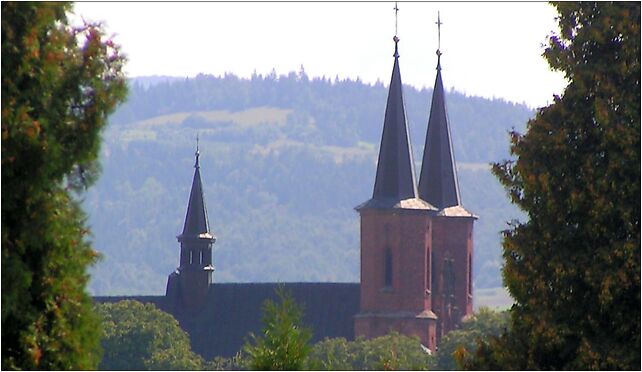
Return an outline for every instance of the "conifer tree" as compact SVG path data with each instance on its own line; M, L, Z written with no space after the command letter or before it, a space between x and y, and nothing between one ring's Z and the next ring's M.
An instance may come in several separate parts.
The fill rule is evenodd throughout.
M105 39L100 25L88 24L77 27L70 26L65 14L72 8L69 3L2 2L2 63L1 111L2 161L2 369L94 369L99 359L99 333L98 320L92 311L91 300L84 289L88 279L86 268L97 259L97 254L90 246L84 215L79 206L78 197L95 178L98 169L96 161L100 140L99 134L106 122L107 115L125 96L125 79L122 71L123 59L114 43Z
M282 288L277 289L278 304L268 298L263 305L263 319L264 328L259 336L252 335L252 343L246 343L243 348L243 352L247 355L247 367L253 370L302 370L306 359L311 350L309 343L312 336L311 330L302 324L303 311L291 295Z
M528 222L513 222L504 235L504 281L515 301L511 314L510 332L481 346L475 359L465 366L475 369L640 369L640 11L640 2L583 2L578 3L556 3L560 33L551 37L549 46L544 54L552 68L563 71L569 83L561 97L556 97L553 104L540 110L529 123L525 134L511 133L511 151L518 159L494 165L494 172L508 191L512 201L528 214Z

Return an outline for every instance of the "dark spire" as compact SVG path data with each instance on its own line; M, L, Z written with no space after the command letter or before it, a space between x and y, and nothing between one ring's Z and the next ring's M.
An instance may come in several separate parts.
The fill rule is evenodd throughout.
M212 237L209 230L209 225L207 211L205 204L201 179L200 172L199 158L200 154L198 147L198 138L197 141L197 149L195 153L195 170L184 225L182 234L178 236L179 241L185 238L208 238Z
M460 205L460 199L458 183L445 99L441 71L440 58L442 54L439 48L436 53L438 57L437 74L434 87L430 114L425 144L421 171L418 189L419 197L440 209ZM439 18L437 23L439 30L442 23Z
M358 211L371 208L382 209L408 209L437 210L433 206L417 197L417 189L415 180L414 165L402 92L402 84L400 75L398 45L399 39L396 34L397 24L395 24L395 35L393 39L395 43L394 62L391 80L389 88L382 135L377 166L377 171L372 199L356 207ZM395 23L399 8L395 5Z
M415 183L414 168L402 92L402 85L399 68L398 39L395 35L395 46L394 63L387 102L382 137L380 147L376 177L373 195L373 199L389 199L400 200L417 197Z

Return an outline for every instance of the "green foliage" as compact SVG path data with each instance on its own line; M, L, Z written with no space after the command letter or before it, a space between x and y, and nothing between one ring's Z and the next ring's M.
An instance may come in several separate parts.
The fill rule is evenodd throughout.
M639 369L640 365L640 33L640 3L630 2L602 3L555 3L559 13L560 34L551 37L545 56L553 68L563 71L570 82L563 95L550 106L540 110L535 118L529 122L527 134L512 133L512 151L518 160L494 165L494 171L509 192L514 203L528 213L529 221L525 223L514 222L504 236L504 280L516 302L511 311L511 331L483 345L467 367L477 369Z
M251 335L252 341L245 344L242 351L247 355L247 367L253 370L302 370L304 362L311 349L308 343L312 336L311 330L303 326L302 321L303 311L290 294L286 293L282 287L277 290L278 304L268 298L263 305L263 315L262 319L264 327L260 336Z
M152 304L144 304L137 301L127 300L114 303L96 304L96 309L103 321L103 334L102 343L104 354L99 366L100 370L199 370L203 365L202 359L192 351L188 334L180 328L178 321L169 314L158 309Z
M241 353L243 352L238 352L235 356L228 358L218 356L211 360L206 362L203 367L203 370L244 370L248 364L246 357Z
M504 332L508 326L509 314L507 311L498 312L486 307L482 307L475 312L473 316L463 321L459 329L450 332L443 337L439 344L437 355L437 369L444 370L456 370L461 368L456 362L455 356L457 353L460 359L466 359L477 351L478 341L486 339L490 336L497 336Z
M361 338L351 342L343 338L326 339L314 345L307 362L308 369L317 370L428 370L433 368L435 358L431 356L422 347L418 339L405 336L398 333L393 332L388 335L368 340Z
M125 96L125 82L118 47L104 37L100 25L69 26L65 14L70 8L69 3L36 3L2 2L2 113L2 203L2 369L93 369L99 360L98 320L92 313L91 301L85 291L88 278L85 269L96 261L97 254L89 244L84 215L71 192L79 194L95 180L98 167L96 161L100 140L99 133L106 123L107 116Z

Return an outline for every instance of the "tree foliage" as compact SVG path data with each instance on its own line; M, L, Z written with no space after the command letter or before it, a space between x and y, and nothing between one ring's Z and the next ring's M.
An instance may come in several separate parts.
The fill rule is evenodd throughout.
M354 341L348 341L344 338L326 339L314 345L307 362L307 367L312 370L431 370L434 364L434 359L422 345L418 339L402 335L396 332L392 332L388 335L372 339L358 338Z
M253 370L302 370L304 362L311 349L309 343L312 336L311 330L303 326L302 321L303 310L295 301L293 297L282 288L277 289L278 303L268 299L263 305L263 320L264 327L260 335L251 335L252 340L244 345L243 352L247 357L247 367Z
M80 192L95 179L97 166L95 162L100 140L99 134L106 122L107 116L124 97L125 87L122 66L124 60L116 46L104 37L101 25L89 24L73 28L67 23L66 12L70 10L70 4L2 2L2 112L2 282L2 369L81 369L94 368L99 358L99 338L97 320L91 311L91 301L85 291L87 280L86 267L96 261L97 254L89 244L84 215L70 192Z
M96 308L103 321L103 334L102 343L104 354L99 366L100 370L199 370L203 365L201 357L194 353L191 349L189 337L180 327L177 320L171 315L160 310L152 304L145 304L131 300L127 300L114 303L96 304Z
M640 365L640 2L601 3L558 3L560 34L550 37L550 43L544 54L553 68L563 71L570 82L562 97L556 97L554 104L539 110L537 117L529 122L526 134L512 133L511 150L518 160L494 165L494 171L509 192L513 202L528 213L529 222L515 223L504 234L504 280L516 302L511 311L512 321L510 332L481 346L475 361L467 364L474 369L637 369Z
M459 328L448 333L441 339L436 356L437 361L436 366L439 370L459 370L461 366L457 364L455 355L458 355L460 359L466 359L474 355L477 349L479 340L484 340L491 336L498 336L507 330L509 315L507 311L498 312L487 307L482 307L475 312L473 316L463 321Z

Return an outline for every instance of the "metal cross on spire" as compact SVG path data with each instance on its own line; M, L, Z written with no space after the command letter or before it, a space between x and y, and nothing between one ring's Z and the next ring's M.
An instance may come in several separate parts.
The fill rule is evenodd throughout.
M393 39L395 43L395 50L394 57L397 58L399 57L398 50L398 45L399 39L397 35L397 31L398 21L397 23L398 17L398 13L399 9L397 3L398 2L395 2L395 6L393 9L395 12L395 34L393 38Z
M440 20L440 14L438 10L438 20L434 23L437 25L438 31L438 44L437 55L440 56L441 56L440 45L440 38L441 40L440 33L440 29L442 24L443 24Z
M196 139L196 149L195 156L196 158L195 167L199 167L199 158L200 154L199 147L199 136L197 132Z
M395 37L397 37L398 31L398 10L399 12L398 4L399 3L395 2L395 6L393 9L395 12Z

